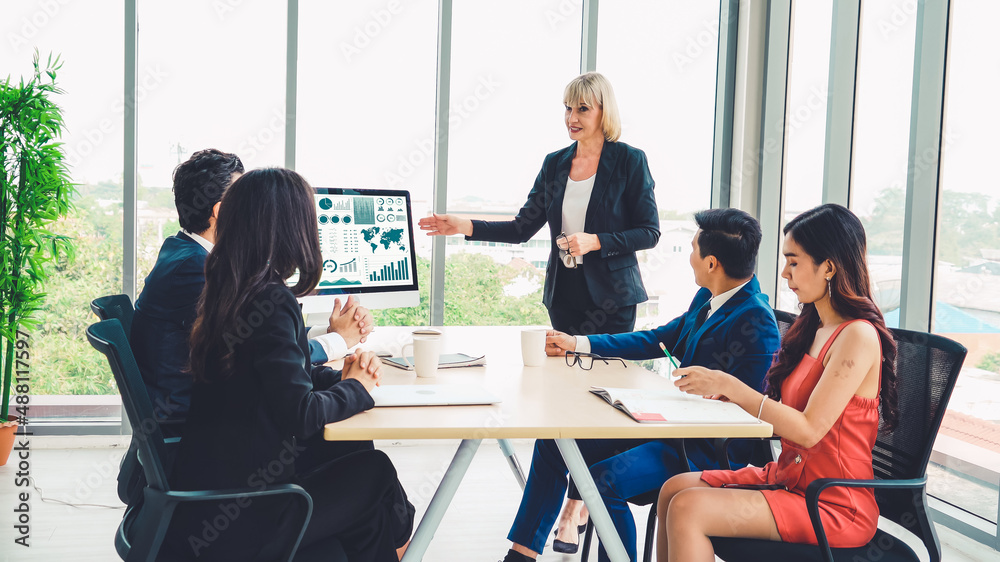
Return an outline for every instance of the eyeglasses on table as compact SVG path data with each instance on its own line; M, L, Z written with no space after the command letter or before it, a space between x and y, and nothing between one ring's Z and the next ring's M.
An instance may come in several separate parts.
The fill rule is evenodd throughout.
M628 366L624 359L616 357L604 357L597 354L571 351L567 351L565 354L566 365L571 367L578 364L582 370L588 371L592 369L594 361L597 360L604 362L604 364L609 364L613 361L619 361L624 367Z

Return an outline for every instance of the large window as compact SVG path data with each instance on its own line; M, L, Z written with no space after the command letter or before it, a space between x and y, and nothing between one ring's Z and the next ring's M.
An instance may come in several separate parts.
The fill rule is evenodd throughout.
M972 514L973 518L996 525L998 510L997 486L1000 469L1000 329L1000 188L993 178L992 158L1000 149L996 132L1000 126L1000 113L991 94L1000 88L1000 77L989 69L1000 68L1000 54L993 48L994 24L1000 16L1000 5L988 0L960 0L952 3L952 8L942 162L933 301L933 331L962 343L969 351L934 448L939 454L930 471L929 492ZM927 162L916 162L915 173L929 172Z
M105 360L88 345L83 330L95 320L88 303L97 296L121 292L122 278L122 172L124 99L122 72L106 72L110 64L120 69L123 56L123 10L120 2L100 2L100 7L84 3L59 3L18 2L4 4L2 18L6 25L0 55L6 64L2 72L14 81L30 76L33 51L39 50L43 66L50 53L61 57L63 65L57 74L58 85L66 92L54 98L65 113L64 141L72 180L78 184L74 212L51 227L54 232L75 237L76 261L61 263L43 289L48 293L43 311L38 315L39 327L30 331L34 341L32 357L32 416L36 418L70 418L101 419L113 422L119 418L117 392Z
M902 264L902 246L904 221L914 49L916 26L915 10L905 17L899 17L901 2L866 2L862 4L860 45L858 57L854 140L852 154L853 167L851 191L852 207L864 224L868 239L869 264L876 301L885 316L889 327L898 327Z
M832 0L810 1L796 0L793 4L788 69L788 91L784 124L785 130L784 212L781 226L802 212L822 203L823 178L832 19ZM775 308L798 313L798 300L784 282L780 282ZM783 267L784 261L779 244L779 267Z
M210 147L239 155L246 168L282 165L284 144L285 8L281 3L247 2L237 6L188 0L167 3L143 0L137 5L140 28L138 56L138 129L137 294L141 291L144 278L152 267L164 237L175 234L179 228L172 190L172 170L196 151Z
M639 306L637 327L661 325L686 310L696 287L688 261L691 239L696 229L692 213L710 207L716 80L719 36L719 2L668 3L646 0L621 1L600 4L597 69L608 77L614 86L623 120L622 141L641 149L646 153L656 186L655 192L661 221L661 236L657 246L640 254L642 276L651 300ZM636 64L637 57L643 58L644 64Z
M435 143L434 128L437 28L437 5L434 1L402 2L330 2L318 0L300 1L296 167L314 186L405 189L410 190L414 217L424 216L431 210ZM421 297L420 308L376 311L376 323L403 325L411 324L426 325L429 321L430 239L418 231L415 236Z
M524 202L546 154L571 144L563 122L563 88L578 73L580 56L581 4L578 0L553 5L526 0L501 3L484 3L473 0L459 0L454 3L449 143L448 212L488 220L510 220ZM550 234L546 226L528 244L514 245L491 243L471 244L458 237L459 244L448 244L445 290L445 324L548 324L548 318L540 299L544 268L533 265L548 260Z

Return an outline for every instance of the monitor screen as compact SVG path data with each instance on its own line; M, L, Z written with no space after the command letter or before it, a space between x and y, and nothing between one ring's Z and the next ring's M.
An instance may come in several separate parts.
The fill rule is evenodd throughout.
M315 195L318 234L323 260L323 273L315 295L328 298L316 300L313 296L302 299L304 312L329 314L335 295L358 294L363 305L369 308L384 308L398 306L416 306L419 302L410 195L408 191L317 187ZM401 293L392 298L383 298L390 293Z

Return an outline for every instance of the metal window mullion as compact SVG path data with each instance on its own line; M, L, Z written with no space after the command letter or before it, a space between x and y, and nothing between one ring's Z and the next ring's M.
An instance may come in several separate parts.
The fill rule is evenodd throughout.
M730 198L730 187L732 163L733 158L732 153L736 66L740 4L740 0L720 0L719 35L717 62L717 78L714 129L711 194L710 207L717 208L728 206Z
M829 78L827 92L828 97L825 148L824 153L823 202L851 206L852 154L857 85L857 68L859 45L861 0L834 0L832 21Z
M123 120L124 142L123 181L123 263L122 292L130 297L134 303L136 286L137 206L137 109L136 105L137 93L137 0L125 0L124 35L124 108Z
M758 178L758 197L756 215L761 225L762 239L758 254L757 275L762 290L776 306L780 278L778 274L782 215L784 206L783 189L785 135L784 119L787 103L789 54L791 38L792 0L771 0L768 7L764 64L764 74Z
M298 0L287 0L286 57L286 83L285 106L285 151L284 164L286 168L294 169L296 164L296 145L297 125L296 121L297 109L297 67L299 4Z
M124 4L124 57L123 170L123 239L122 292L135 302L137 258L137 84L137 49L138 31L137 0L126 0ZM121 435L128 435L132 433L132 428L123 408L121 418Z
M444 214L447 210L447 194L450 90L452 36L452 0L439 0L435 122L434 182L432 198L434 212ZM442 235L433 238L432 247L431 278L429 295L430 301L430 326L443 326L445 281L446 241Z
M581 74L596 71L598 24L599 0L583 0L582 19L581 46L581 55L580 70Z
M764 59L768 2L752 1L742 3L739 18L739 44L737 48L735 88L733 109L732 157L729 198L722 206L738 208L755 214L759 197L758 186L759 155L761 131Z
M937 230L941 149L943 142L943 122L945 98L948 28L950 17L950 0L928 0L918 3L908 157L906 201L903 238L900 328L927 332L931 329L934 266Z

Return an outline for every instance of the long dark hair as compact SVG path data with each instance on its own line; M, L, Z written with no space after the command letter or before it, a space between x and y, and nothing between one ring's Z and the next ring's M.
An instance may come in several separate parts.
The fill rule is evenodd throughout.
M198 313L190 338L191 350L190 369L197 381L224 380L233 374L234 359L236 347L226 342L226 334L232 334L240 318L249 313L251 303L270 283L282 283L298 270L299 276L291 291L297 296L305 295L316 287L322 274L322 260L316 226L316 215L313 191L304 178L294 171L278 168L253 170L237 179L223 196L216 226L216 244L206 261L206 282L198 304ZM208 373L205 363L209 357L220 357L220 370Z
M829 260L834 263L837 271L830 281L831 304L835 311L846 319L866 319L876 328L881 342L882 357L880 399L883 422L887 429L894 428L898 420L897 378L894 368L896 344L872 296L870 280L866 259L866 235L860 220L847 208L834 204L826 204L807 211L797 216L785 226L784 232L803 248L816 265ZM772 399L781 400L781 385L799 363L812 344L819 325L819 316L813 303L805 303L797 319L784 336L776 359L766 377L766 393Z

